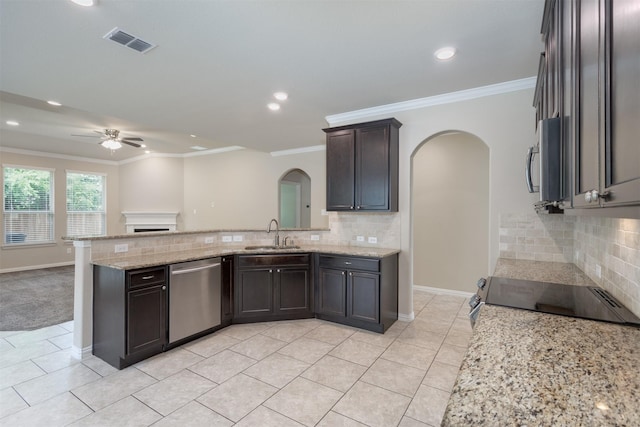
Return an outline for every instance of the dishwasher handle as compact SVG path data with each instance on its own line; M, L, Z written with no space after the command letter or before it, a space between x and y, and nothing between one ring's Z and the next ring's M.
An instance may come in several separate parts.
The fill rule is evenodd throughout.
M220 263L216 263L214 264L208 264L208 265L191 268L186 269L174 270L171 273L172 276L177 275L190 273L204 270L213 268L218 267L222 264Z

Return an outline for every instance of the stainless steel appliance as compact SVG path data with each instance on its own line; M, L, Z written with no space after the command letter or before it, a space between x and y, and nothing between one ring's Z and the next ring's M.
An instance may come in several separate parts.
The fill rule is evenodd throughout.
M496 305L547 313L636 326L640 328L640 319L628 310L607 291L599 287L579 286L496 277L488 277L487 279L481 278L477 283L478 291L471 299L469 303L471 310L469 316L473 326L483 304Z
M557 206L564 197L562 193L563 183L562 150L560 134L561 118L551 118L549 119L539 120L537 132L538 136L538 144L529 148L526 159L525 177L529 193L540 193L540 199L536 206L541 207L550 205ZM539 157L538 161L537 176L540 185L534 185L534 161L537 154Z
M169 344L176 342L193 335L220 325L221 321L221 268L220 257L181 263L170 265L169 294Z

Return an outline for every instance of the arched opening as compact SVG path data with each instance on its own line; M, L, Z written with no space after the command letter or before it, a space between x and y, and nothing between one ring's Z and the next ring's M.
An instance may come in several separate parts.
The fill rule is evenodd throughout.
M489 252L489 148L480 138L465 132L447 131L427 139L412 154L412 185L411 202L412 209L413 285L441 289L454 292L474 292L473 286L477 279L486 274Z
M311 202L311 180L308 174L300 169L292 169L283 175L278 182L279 190L279 217L280 227L285 228L310 228L311 218L310 206Z

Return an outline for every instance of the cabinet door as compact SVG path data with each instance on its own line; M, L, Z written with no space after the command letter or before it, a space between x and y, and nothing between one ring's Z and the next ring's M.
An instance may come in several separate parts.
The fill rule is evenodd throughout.
M380 280L378 274L359 272L349 272L348 300L347 298L348 308L348 317L354 319L375 323L379 323L380 317L380 306L379 293Z
M167 343L166 314L167 298L166 285L159 285L127 292L127 355L152 348L156 347L160 349Z
M587 203L584 196L585 192L599 189L599 154L600 126L599 103L600 99L599 78L601 69L599 56L600 48L600 9L599 0L580 0L577 5L576 18L577 29L576 42L576 95L576 119L574 177L574 206L585 206L598 207L598 202Z
M255 270L239 270L237 283L235 283L236 303L236 311L235 315L238 317L253 317L263 315L267 315L273 313L273 269L257 269Z
M326 159L327 191L327 210L350 210L354 209L355 192L354 187L355 168L354 154L355 156L354 141L354 130L343 130L327 134Z
M275 296L277 301L275 303L276 311L282 314L298 312L311 312L310 300L309 268L280 268L276 270L277 283Z
M346 297L347 293L346 286L347 288L346 272L342 270L323 268L319 268L318 293L318 298L316 310L320 313L329 315L333 315L342 317L346 317L347 313Z
M389 127L385 126L367 127L356 130L356 155L356 180L356 210L389 210L390 165Z
M605 106L607 127L601 155L604 160L601 179L603 190L609 193L605 200L605 205L620 205L640 202L640 13L637 2L620 0L613 1L609 0L605 2L605 39L607 63L606 75L607 79L605 89L607 93Z
M221 315L222 322L232 320L233 316L233 256L222 257L222 266L221 277L222 282Z

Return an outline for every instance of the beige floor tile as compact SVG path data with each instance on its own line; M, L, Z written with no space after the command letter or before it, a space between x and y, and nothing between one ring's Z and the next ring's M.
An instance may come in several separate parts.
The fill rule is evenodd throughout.
M260 406L235 425L237 427L300 427L303 425L293 420L282 415L263 406Z
M427 386L421 385L419 389L406 412L406 416L420 421L433 426L440 426L450 395L450 393Z
M418 328L414 325L410 325L401 333L397 340L410 344L433 350L437 350L445 339L445 333L436 333Z
M10 415L15 413L21 410L28 408L27 404L18 394L13 388L10 387L0 390L0 419ZM1 420L0 420L0 424L3 424Z
M211 357L200 362L188 369L211 380L220 384L256 363L256 360L250 358L235 352L228 350L223 351Z
M144 372L159 380L166 378L184 369L194 365L203 360L204 358L189 351L179 348L160 354L151 358L138 363L134 366Z
M274 353L261 361L245 370L243 373L273 386L279 388L283 387L308 368L310 364L298 360L278 353Z
M3 338L0 338L0 353L9 350L13 349L16 348Z
M472 334L469 332L454 330L450 330L445 339L444 344L467 348Z
M278 389L253 378L242 374L238 374L219 386L201 396L197 399L200 403L231 420L237 422L252 411L279 390Z
M44 401L70 390L95 381L103 377L81 364L77 364L54 372L47 375L32 379L15 386L16 391L31 405Z
M261 334L281 341L284 341L289 343L299 338L312 330L316 326L300 324L289 322L282 322L262 332Z
M350 338L354 340L359 341L378 346L383 347L387 347L400 335L400 331L389 331L389 330L383 334L367 331L359 331L353 334Z
M227 419L199 403L194 401L177 410L153 425L153 427L201 427L205 426L210 427L229 427L233 425L233 422Z
M2 389L16 385L29 380L46 374L46 372L30 360L23 362L0 369L0 389Z
M46 401L13 414L0 420L0 424L4 426L13 427L36 427L45 426L50 427L63 426L67 425L92 413L91 409L70 393L66 392Z
M275 352L286 345L286 342L282 341L259 334L231 347L229 348L231 350L257 360L260 360Z
M8 367L8 366L42 356L54 352L60 351L59 348L45 339L45 340L32 343L17 348L13 348L0 352L0 368Z
M307 426L313 426L318 423L342 396L342 393L330 388L308 380L303 378L297 378L264 403L265 406L298 422Z
M15 347L20 347L37 342L62 335L66 335L70 332L57 325L47 327L14 335L4 338Z
M457 317L452 324L451 331L468 332L466 333L472 334L473 330L470 323L468 316L466 316L463 318Z
M378 359L367 371L362 377L361 381L410 397L412 397L418 389L425 375L426 371L383 359Z
M368 369L361 365L331 356L327 355L302 374L302 377L332 388L345 393L363 374Z
M73 333L66 333L66 334L54 337L48 339L48 341L52 343L61 349L69 349L72 347L73 341Z
M304 337L313 339L335 345L339 344L356 332L356 330L348 327L324 324L307 333Z
M272 325L264 323L251 323L249 324L236 324L229 326L225 328L220 331L221 334L227 335L239 340L245 340L251 337L272 327Z
M36 364L42 369L47 372L52 372L75 364L80 363L80 360L72 356L70 348L53 353L48 354L31 360Z
M133 367L129 367L114 374L72 390L73 394L94 410L96 411L112 404L148 386L157 382L157 380Z
M302 337L282 348L277 352L286 355L308 363L312 364L318 361L326 354L334 348L334 345L308 338Z
M385 351L385 347L382 347L358 341L349 338L329 353L332 356L353 362L365 366L369 366Z
M210 335L184 345L183 348L204 357L210 357L232 346L240 343L241 341L225 334L218 333Z
M209 380L188 370L183 370L174 375L167 378L133 394L133 396L164 416L166 416L207 392L216 386L216 383Z
M331 411L325 415L325 417L317 425L317 427L367 427L366 425L358 422L354 420L332 411Z
M447 319L431 318L431 316L420 315L412 322L412 326L416 328L421 330L433 332L437 334L447 334L449 331L453 322L453 319Z
M361 382L357 382L335 406L334 411L372 427L379 427L396 426L400 421L411 399L405 396L368 384Z
M461 367L460 366L466 353L466 348L454 346L443 344L435 357L435 361L443 363L452 365L457 367Z
M398 427L431 427L427 424L423 423L419 421L406 416L404 416L401 421Z
M163 417L133 397L129 396L110 405L72 424L73 427L121 426L149 426Z
M81 361L82 364L88 367L103 377L119 372L119 370L105 362L101 359L95 356L91 356Z
M424 379L422 384L445 391L451 392L455 383L459 369L458 367L434 361L431 366Z
M61 324L57 325L65 329L70 332L73 332L74 330L74 322L72 319L71 321L65 322Z
M380 357L384 359L407 365L415 368L427 370L436 356L436 351L417 346L400 341L395 341Z

